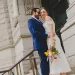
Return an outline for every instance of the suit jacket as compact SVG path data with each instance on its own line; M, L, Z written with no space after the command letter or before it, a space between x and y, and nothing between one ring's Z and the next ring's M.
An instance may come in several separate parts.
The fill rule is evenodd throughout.
M47 49L47 34L45 34L45 30L41 21L36 20L35 18L32 18L28 20L28 27L31 34L32 35L33 43L34 50Z

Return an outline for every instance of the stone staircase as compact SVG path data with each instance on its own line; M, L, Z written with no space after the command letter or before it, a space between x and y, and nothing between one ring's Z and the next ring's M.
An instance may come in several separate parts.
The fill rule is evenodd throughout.
M40 66L39 64L37 65L38 71L39 72L36 74L36 71L35 72L36 75L37 75L37 74L40 75L41 75ZM32 69L31 71L30 69L28 74L25 75L33 75Z
M24 63L25 69L24 74L27 75L33 75L33 69L32 71L31 66L28 60L27 65L26 67L26 64L25 64ZM34 52L34 57L32 58L35 58L38 70L39 74L38 75L40 74L41 75L40 68L40 59L37 51ZM36 75L36 70L34 68L35 73ZM26 60L25 62L26 63Z

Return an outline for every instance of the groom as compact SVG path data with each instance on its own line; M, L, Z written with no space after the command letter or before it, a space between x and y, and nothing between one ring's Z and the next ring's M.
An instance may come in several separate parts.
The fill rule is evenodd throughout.
M40 65L42 75L49 75L49 61L48 63L47 58L44 54L44 52L46 52L48 48L47 45L47 37L51 37L45 33L45 30L43 26L43 23L39 20L40 12L39 8L33 8L31 13L32 15L32 16L28 21L28 26L29 30L31 33L31 34L33 41L34 50L37 50L40 57L41 62Z

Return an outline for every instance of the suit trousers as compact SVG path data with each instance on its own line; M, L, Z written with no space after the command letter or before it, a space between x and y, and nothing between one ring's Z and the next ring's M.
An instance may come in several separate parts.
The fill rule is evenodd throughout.
M47 60L47 56L45 56L44 52L48 51L46 50L48 49L42 49L38 50L38 53L40 57L40 61L42 62L40 62L41 74L44 75L49 75L49 61Z

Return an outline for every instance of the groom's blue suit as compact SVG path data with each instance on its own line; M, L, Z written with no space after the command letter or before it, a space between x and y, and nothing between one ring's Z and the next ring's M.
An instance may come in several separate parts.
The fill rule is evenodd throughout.
M49 61L48 63L47 58L44 54L45 50L46 52L48 48L47 45L47 34L45 34L45 30L41 21L39 21L36 19L32 17L32 18L28 20L28 27L31 33L33 41L34 50L37 50L39 54L41 61L40 68L41 66L41 71L42 75L49 75Z

